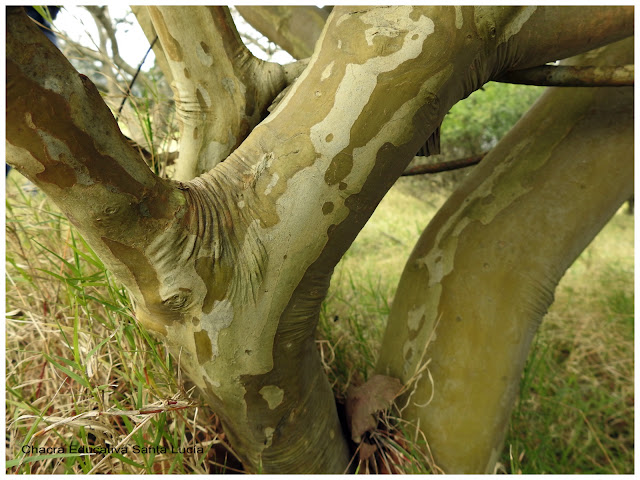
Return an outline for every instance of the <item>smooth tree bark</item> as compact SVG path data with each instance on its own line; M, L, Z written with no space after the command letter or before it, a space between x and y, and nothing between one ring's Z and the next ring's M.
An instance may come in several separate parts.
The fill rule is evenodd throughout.
M634 86L634 65L622 65L597 67L590 66L545 65L523 70L509 72L498 80L509 83L532 85L577 87L620 86Z
M308 65L272 113L254 128L260 105L286 83L273 66L258 64L246 55L225 9L149 7L149 17L165 52L183 122L180 159L206 166L227 147L234 152L209 171L187 182L164 180L153 175L126 142L94 86L75 71L19 10L9 9L7 23L7 160L55 201L132 295L137 319L166 342L220 419L234 448L250 472L343 472L349 462L349 451L314 341L314 332L333 269L386 192L453 104L492 78L512 69L527 68L594 48L633 34L633 8L483 7L392 7L334 7ZM246 120L250 132L242 144L234 132ZM212 114L218 102L229 106L224 118Z
M267 114L267 109L278 93L300 73L300 69L262 61L253 56L242 42L227 7L198 6L188 8L173 6L136 7L136 15L140 17L150 40L158 36L159 46L154 52L159 55L161 68L166 69L174 94L177 116L180 123L180 154L176 168L175 179L187 181L210 170L235 150L248 134Z
M402 379L410 387L400 403L404 408L403 417L421 426L437 464L448 473L492 472L499 456L532 338L553 300L553 293L564 272L633 192L633 88L592 88L550 89L497 145L448 200L422 234L405 267L390 313L377 371ZM633 39L628 39L572 60L591 65L619 65L633 60Z
M304 6L240 6L236 7L238 11L247 22L271 41L278 45L296 59L302 59L312 56L316 42L322 31L329 14L327 10L310 5Z

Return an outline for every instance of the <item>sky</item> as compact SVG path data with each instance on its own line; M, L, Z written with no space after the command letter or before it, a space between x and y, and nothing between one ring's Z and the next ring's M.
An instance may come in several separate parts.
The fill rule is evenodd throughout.
M127 5L111 4L109 8L111 19L126 18L131 24L119 24L116 33L121 57L131 66L136 68L144 57L149 47L149 42L137 22ZM95 50L99 44L99 39L97 29L91 16L84 8L76 6L66 6L59 13L54 22L55 28L65 33L70 39ZM256 35L260 35L239 18L235 23L239 32ZM271 60L281 63L289 63L294 59L285 52L279 51ZM152 67L155 59L154 52L150 52L142 68L145 72ZM253 54L259 58L266 59L265 53L254 45L247 45Z
M120 55L127 63L135 68L143 58L149 47L149 43L131 11L126 5L119 5L113 4L108 8L112 19L125 17L131 21L131 25L120 24L116 32L116 37L119 45ZM55 27L69 36L73 40L85 46L96 50L99 43L97 28L91 16L84 8L76 6L66 6L59 13L54 22ZM155 59L154 53L150 51L142 70L147 70L152 66Z

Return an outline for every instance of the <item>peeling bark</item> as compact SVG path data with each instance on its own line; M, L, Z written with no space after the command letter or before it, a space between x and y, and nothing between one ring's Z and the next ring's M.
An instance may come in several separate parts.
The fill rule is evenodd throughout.
M633 9L576 9L567 21L571 35L541 7L394 7L334 8L308 66L268 118L255 127L240 146L208 172L186 183L164 181L153 175L126 142L92 84L76 74L66 60L13 10L7 25L7 142L11 163L44 190L72 220L106 264L133 294L137 319L180 355L182 366L221 419L234 448L250 471L279 472L342 472L348 464L349 453L313 339L320 309L333 269L386 192L453 104L494 76L512 68L538 64L628 35L632 31ZM183 178L222 159L222 147L234 150L246 125L247 133L284 82L282 72L252 59L241 45L224 8L151 7L150 15L166 54L183 120L180 160L188 162ZM549 41L559 30L570 48ZM599 29L585 33L577 27L595 22ZM614 10L620 19L599 24L598 17L607 19Z
M552 301L554 290L562 275L633 191L633 88L628 88L551 89L489 154L445 204L422 235L406 265L393 303L377 369L381 373L397 376L407 383L414 382L401 405L407 404L402 416L420 426L438 465L448 473L492 473L500 451L533 335ZM631 39L605 48L596 56L591 53L582 56L583 64L595 59L597 65L623 63L633 58ZM429 376L416 373L428 361Z

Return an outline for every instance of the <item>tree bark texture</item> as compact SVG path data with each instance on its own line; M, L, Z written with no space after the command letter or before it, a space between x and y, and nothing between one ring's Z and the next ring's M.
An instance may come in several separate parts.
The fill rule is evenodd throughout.
M126 142L94 86L76 72L54 47L37 32L22 13L10 9L7 24L7 145L10 163L47 193L71 219L111 271L131 291L138 321L164 339L220 418L233 446L251 472L343 472L350 457L313 338L320 309L333 269L382 198L451 107L494 76L577 53L632 34L633 8L586 8L558 10L554 7L392 7L334 7L308 65L269 117L256 126L263 104L285 84L276 67L256 63L240 44L225 9L201 7L150 7L149 15L165 52L183 122L180 159L199 169L213 163L216 167L188 182L165 181L153 175ZM244 128L251 132L236 149ZM234 151L220 164L225 149Z
M177 163L175 179L187 181L211 169L235 150L248 134L266 115L267 108L276 96L287 84L286 70L280 65L259 60L252 55L242 42L236 30L227 7L178 7L150 6L146 10L153 28L148 30L157 34L164 54L159 65L168 69L176 105L177 116L180 122L180 156ZM142 18L147 18L140 11L140 7L136 10Z
M633 191L633 88L550 89L485 158L460 188L449 199L423 233L405 267L392 307L377 370L409 382L416 381L400 404L407 406L402 415L422 428L438 465L449 473L491 473L499 456L532 338L553 299L554 290L562 275ZM633 39L628 39L579 58L584 64L615 65L633 60ZM428 361L427 370L417 373Z
M581 87L616 86L634 86L634 65L626 65L599 67L587 66L563 66L545 65L539 67L509 72L497 80L503 82L529 85L552 86Z
M247 22L271 41L277 44L296 59L302 59L310 57L313 53L316 42L322 31L329 14L326 10L311 5L299 6L289 6L236 6L237 10Z

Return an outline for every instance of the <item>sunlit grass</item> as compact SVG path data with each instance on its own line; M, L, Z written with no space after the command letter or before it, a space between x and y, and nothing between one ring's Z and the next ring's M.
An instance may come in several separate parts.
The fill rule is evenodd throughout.
M633 473L634 377L633 219L622 208L568 271L556 291L556 298L536 337L522 381L522 394L515 408L498 471L512 473ZM337 268L323 311L319 331L326 345L331 345L332 360L328 374L340 399L352 383L360 383L373 373L389 309L405 261L424 227L444 200L444 196L432 196L430 201L420 201L412 195L419 190L419 181L397 186L389 193ZM426 472L433 467L427 460L420 463ZM415 464L406 471L415 472Z
M163 345L152 338L134 320L127 294L105 270L101 262L53 205L40 193L23 188L25 181L12 172L9 180L7 197L6 320L7 473L202 473L223 472L240 467L235 458L230 464L217 418L184 386L175 362ZM91 446L119 449L116 453L104 454L81 450Z
M7 473L195 473L234 472L241 467L226 448L224 434L215 415L198 400L165 348L136 324L126 293L113 279L83 240L41 193L25 191L23 179L13 172L8 182L7 213L6 305L7 465ZM569 270L556 292L556 301L544 321L535 342L522 383L522 395L515 408L499 471L531 473L628 473L633 472L633 304L633 217L619 213ZM420 185L414 180L394 186L336 270L321 316L318 345L338 402L344 400L348 386L366 380L373 372L387 316L404 263L420 233L444 198L444 194L421 201L413 194ZM432 470L432 460L423 452L427 438L407 438L403 432L411 429L391 417L385 417L384 427L370 439L382 445L375 464L360 465L361 471L388 471L395 460L399 472L416 473ZM63 447L67 453L89 445L127 447L127 454L22 453L23 447ZM166 448L169 453L135 453L134 447L150 449ZM186 453L188 447L202 447L203 453Z

